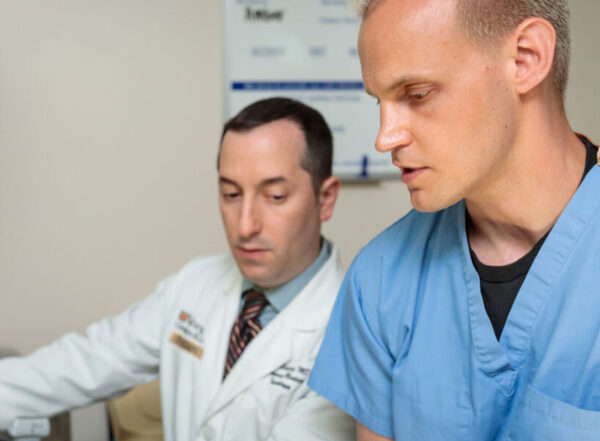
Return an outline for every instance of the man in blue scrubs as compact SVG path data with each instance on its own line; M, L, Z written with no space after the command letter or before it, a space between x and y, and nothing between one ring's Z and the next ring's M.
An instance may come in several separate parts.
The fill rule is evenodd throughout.
M597 147L571 129L564 110L569 54L568 13L565 0L383 0L366 2L359 39L359 52L366 91L378 99L381 123L375 149L390 153L392 161L400 169L415 209L375 238L355 259L341 288L309 385L357 419L359 440L514 440L600 440L600 209L600 167L595 166Z

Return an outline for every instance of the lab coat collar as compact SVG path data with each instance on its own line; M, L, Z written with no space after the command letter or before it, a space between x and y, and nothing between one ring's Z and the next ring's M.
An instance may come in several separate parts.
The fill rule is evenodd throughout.
M264 328L246 348L228 375L223 381L206 417L206 420L227 405L238 395L244 391L258 380L285 363L291 359L292 336L293 330L284 326L282 321L274 321Z

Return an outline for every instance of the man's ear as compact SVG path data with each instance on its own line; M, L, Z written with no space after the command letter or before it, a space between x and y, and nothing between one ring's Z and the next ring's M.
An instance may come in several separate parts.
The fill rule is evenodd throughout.
M513 33L510 42L512 49L513 59L515 64L514 77L515 91L520 94L526 94L542 83L549 75L552 69L556 42L556 33L552 25L544 19L537 17L533 17L525 20L521 23Z
M320 188L318 198L321 222L324 222L330 219L333 214L334 207L340 187L340 179L336 176L332 175L323 182Z

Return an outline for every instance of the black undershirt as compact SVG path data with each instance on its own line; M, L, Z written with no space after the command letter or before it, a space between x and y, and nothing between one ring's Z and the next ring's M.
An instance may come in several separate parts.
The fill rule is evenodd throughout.
M511 264L502 266L489 266L480 262L474 252L470 249L471 257L476 270L479 274L481 290L485 309L492 325L497 339L499 340L511 308L519 290L536 256L549 233L546 233L526 255ZM586 149L586 157L585 168L582 180L597 162L597 148L588 140L584 136L580 138Z

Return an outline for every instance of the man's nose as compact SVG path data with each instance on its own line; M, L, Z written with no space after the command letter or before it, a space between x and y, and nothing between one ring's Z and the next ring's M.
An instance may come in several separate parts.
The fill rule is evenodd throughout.
M249 238L257 234L261 231L260 213L260 209L255 201L247 199L244 202L240 213L239 234L242 238Z
M394 149L408 146L412 140L412 136L409 127L409 119L406 110L397 105L394 108L392 104L382 104L380 106L380 128L375 143L376 150L383 153L393 151Z

